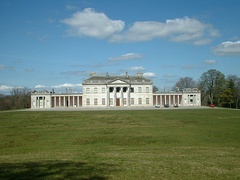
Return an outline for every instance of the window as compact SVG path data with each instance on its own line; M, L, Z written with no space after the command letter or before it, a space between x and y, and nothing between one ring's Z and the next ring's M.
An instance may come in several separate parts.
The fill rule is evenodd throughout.
M94 93L98 93L98 89L96 88L94 88Z
M120 87L116 87L116 92L120 92L121 88Z
M127 102L126 98L123 98L123 104L126 105L127 103Z
M142 92L142 88L140 87L138 87L138 93L141 93Z
M146 104L149 104L149 98L146 98Z
M105 105L105 98L102 98L102 105Z
M127 87L123 87L123 92L127 92Z
M105 89L106 88L102 87L102 93L105 93Z
M131 105L134 105L134 98L131 98Z
M86 88L86 93L90 93L90 88Z
M130 92L134 92L134 88L132 87L131 86Z
M146 87L146 93L149 93L149 87Z
M138 98L138 103L139 105L142 104L142 98Z
M110 105L113 105L113 98L110 98Z
M98 99L96 98L94 98L94 105L98 105Z
M112 87L110 87L109 90L110 93L113 92L114 88Z
M90 99L88 97L86 100L86 105L90 105Z

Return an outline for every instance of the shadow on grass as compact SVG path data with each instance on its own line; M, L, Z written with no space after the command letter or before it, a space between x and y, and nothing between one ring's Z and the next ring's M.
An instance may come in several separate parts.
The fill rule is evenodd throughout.
M46 162L40 162L18 163L0 163L0 179L56 179L71 179L94 180L104 180L108 179L108 175L116 171L116 167L112 164L103 163L95 164L90 164L81 162L61 161L48 161Z

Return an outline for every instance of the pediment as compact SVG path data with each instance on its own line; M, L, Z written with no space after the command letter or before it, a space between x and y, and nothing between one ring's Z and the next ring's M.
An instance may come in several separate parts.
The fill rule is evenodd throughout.
M112 81L108 83L110 84L129 84L127 82L119 79L115 80Z

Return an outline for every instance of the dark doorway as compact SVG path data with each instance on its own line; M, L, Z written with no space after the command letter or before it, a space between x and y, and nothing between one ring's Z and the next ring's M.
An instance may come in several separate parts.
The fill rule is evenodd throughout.
M116 101L116 106L120 106L120 98L117 98Z

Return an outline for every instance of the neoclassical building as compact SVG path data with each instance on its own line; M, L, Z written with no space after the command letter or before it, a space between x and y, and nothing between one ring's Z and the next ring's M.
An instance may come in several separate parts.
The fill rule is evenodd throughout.
M35 91L31 94L31 109L40 108L65 108L69 107L80 108L88 108L100 107L104 108L119 107L152 107L156 105L156 104L161 107L167 104L170 106L178 105L179 106L201 106L201 92L197 89L185 89L181 91L161 92L157 92L153 93L153 82L149 79L144 77L142 73L137 73L134 77L127 74L120 76L110 76L108 73L104 76L100 76L95 73L91 73L89 78L83 81L82 85L83 91L82 93L72 93L68 92L64 93L55 93L52 91L43 91L39 92Z

